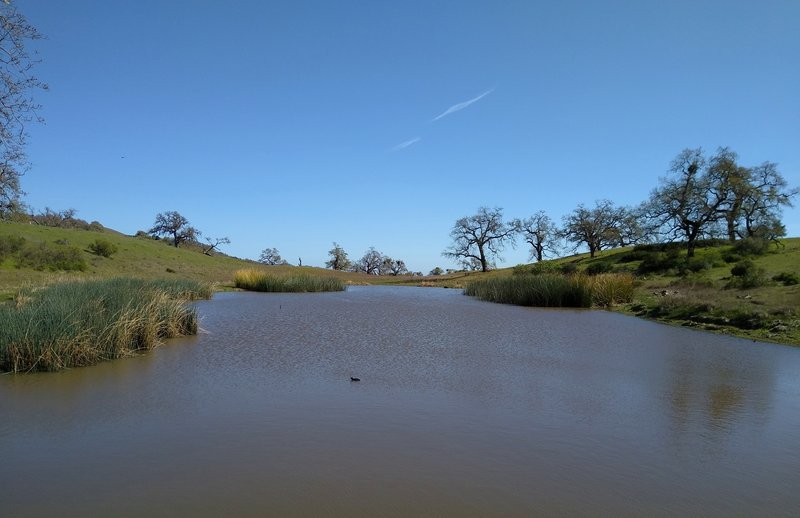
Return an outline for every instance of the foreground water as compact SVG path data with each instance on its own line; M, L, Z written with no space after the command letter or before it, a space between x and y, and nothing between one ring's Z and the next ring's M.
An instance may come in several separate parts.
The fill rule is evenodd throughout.
M346 292L326 294L219 294L211 301L198 303L205 335L172 341L148 355L60 373L0 376L0 514L10 516L95 515L454 516L609 515L800 515L800 350L673 328L607 312L533 309L478 302L450 289L351 287Z

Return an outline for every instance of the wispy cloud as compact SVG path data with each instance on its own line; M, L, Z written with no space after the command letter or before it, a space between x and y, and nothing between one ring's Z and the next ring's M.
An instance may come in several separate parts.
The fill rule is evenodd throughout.
M416 137L414 138L403 142L391 148L390 151L398 151L409 147L421 141L421 137Z
M474 98L454 105L450 107L441 114L434 118L431 122L436 121L446 116L456 112L464 109L488 95L494 91L494 88L492 88Z

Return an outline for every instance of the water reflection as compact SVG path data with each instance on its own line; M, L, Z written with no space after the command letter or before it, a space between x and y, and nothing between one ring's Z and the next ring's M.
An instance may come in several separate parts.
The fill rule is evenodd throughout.
M86 514L271 514L275 515L492 516L529 516L533 514L670 515L791 514L800 507L796 431L800 425L799 350L666 327L606 312L532 309L481 303L452 290L362 287L335 294L221 294L199 306L207 334L174 341L149 355L56 374L0 377L0 496L11 515Z

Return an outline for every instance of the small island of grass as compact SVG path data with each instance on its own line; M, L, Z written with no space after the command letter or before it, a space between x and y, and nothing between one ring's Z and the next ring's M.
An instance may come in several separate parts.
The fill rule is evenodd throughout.
M345 282L337 277L312 276L302 274L276 275L256 269L244 269L236 272L234 276L234 284L236 288L252 291L267 292L314 292L345 291Z

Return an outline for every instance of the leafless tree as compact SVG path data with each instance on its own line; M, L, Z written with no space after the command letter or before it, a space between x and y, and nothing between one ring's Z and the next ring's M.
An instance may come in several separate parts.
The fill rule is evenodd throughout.
M628 234L632 232L628 230L627 226L630 222L631 213L625 207L617 207L609 200L602 200L595 202L595 208L588 208L581 204L569 214L564 217L561 234L566 240L575 244L577 248L584 243L589 249L590 257L594 257L597 252L607 248L630 244Z
M216 238L206 237L207 244L202 245L203 247L203 253L210 256L212 251L216 249L221 245L230 243L230 239L226 237Z
M516 219L512 221L512 225L516 230L531 247L530 259L534 258L538 261L542 261L545 255L549 253L557 254L557 247L555 243L558 237L558 229L554 223L544 211L538 211L531 217L524 219Z
M26 50L26 42L39 39L43 37L9 1L4 0L0 5L0 218L3 218L20 206L20 178L27 168L28 164L25 148L27 138L26 123L42 121L37 112L39 105L34 101L33 93L38 90L46 90L48 86L33 74L33 68L39 61Z
M389 257L385 257L382 266L382 274L390 274L394 276L402 275L408 273L408 270L403 260L395 260Z
M363 257L355 263L354 268L355 270L372 275L380 275L385 256L379 252L374 247L370 247Z
M743 229L736 229L739 237L759 237L767 239L775 239L781 237L785 234L785 228L780 220L782 206L792 206L792 200L799 192L797 188L790 189L786 181L778 171L775 163L765 162L759 166L749 169L749 184L742 196L739 214Z
M287 261L283 260L277 248L265 248L261 253L259 260L260 263L270 265L276 265L287 264Z
M490 266L507 244L514 246L513 238L515 231L514 227L505 223L503 219L502 209L481 207L475 215L461 218L455 224L450 234L453 241L452 245L443 252L443 256L455 259L468 268L478 266L483 272L488 271Z
M201 234L197 229L189 225L189 221L183 216L176 211L169 211L157 214L154 225L148 232L154 236L167 235L172 236L172 243L177 248L183 241L195 241Z

